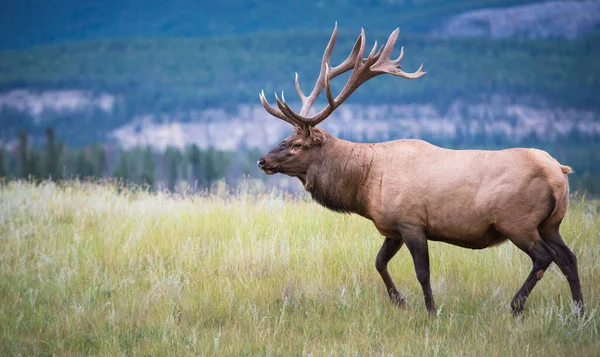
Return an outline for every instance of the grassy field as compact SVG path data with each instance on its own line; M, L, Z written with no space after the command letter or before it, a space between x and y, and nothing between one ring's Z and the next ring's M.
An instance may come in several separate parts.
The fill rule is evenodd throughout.
M578 257L587 315L579 319L572 310L567 281L553 264L532 294L521 317L512 318L508 303L531 269L529 258L510 244L482 251L462 249L439 243L431 243L433 291L440 311L438 319L428 317L408 250L404 247L390 265L390 272L409 303L405 309L391 305L373 262L383 239L369 222L359 217L332 213L305 199L285 197L276 193L177 197L133 191L120 193L112 186L75 183L64 186L12 182L0 187L0 355L115 356L147 355L158 356L215 355L256 356L599 356L600 348L600 217L594 204L575 199L562 228L563 236Z

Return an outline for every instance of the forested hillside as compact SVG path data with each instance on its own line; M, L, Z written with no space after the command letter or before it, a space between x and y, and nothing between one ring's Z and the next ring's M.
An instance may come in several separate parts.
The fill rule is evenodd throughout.
M318 73L322 53L332 29L325 31L301 31L218 37L205 39L161 39L92 41L48 46L27 50L4 52L0 64L0 88L79 88L124 94L133 111L172 110L255 102L256 93L263 87L266 91L293 88L293 73L298 71L305 86L309 86ZM581 107L599 107L596 94L600 89L600 37L591 37L575 41L558 40L530 41L470 39L452 40L433 39L425 36L402 34L398 41L397 52L402 44L407 52L402 67L413 71L423 62L429 74L418 81L407 83L383 76L373 85L368 84L352 98L356 102L429 102L433 94L442 99L456 97L480 100L485 93L508 94L517 100L533 102L532 96L542 97L554 104ZM340 33L333 62L341 61L349 52L360 31L358 27L354 30ZM381 44L393 28L386 32L367 32L368 47L378 39Z
M366 84L354 94L348 103L363 104L432 104L442 115L453 102L490 103L492 97L537 108L550 108L599 110L600 76L600 35L591 33L574 40L554 38L544 40L468 38L442 38L432 33L447 21L480 9L519 9L539 1L507 1L393 0L303 2L295 0L286 3L231 0L211 3L180 0L166 3L157 1L120 3L34 0L6 1L0 17L0 89L0 140L12 140L23 128L39 138L47 126L54 126L67 142L77 145L108 140L107 133L142 116L186 121L186 113L213 108L235 112L240 104L257 104L257 92L286 91L293 102L293 74L298 71L303 88L311 86L318 73L320 59L335 21L339 20L340 32L333 62L343 60L363 26L366 30L369 46L377 40L381 43L396 26L402 29L396 50L405 45L404 70L414 70L423 62L428 73L424 78L412 82L383 77ZM77 96L103 96L110 99L109 106L71 105L70 110L56 111L56 104L74 102L70 94L42 103L35 99L14 100L14 89L43 94L54 91L78 91ZM335 91L344 83L341 79L333 83ZM531 18L531 26L536 27L536 18ZM35 114L24 108L36 107ZM546 7L559 2L546 2Z
M33 49L3 52L0 58L0 89L25 88L34 90L65 89L78 89L112 94L122 99L117 114L93 122L102 130L121 125L137 114L178 112L203 108L234 108L239 104L256 104L261 88L267 93L283 90L294 100L294 72L298 72L304 88L311 86L318 72L323 49L328 39L330 31L295 31L289 32L191 39L140 39L91 41L39 47ZM410 71L424 62L428 75L414 82L384 76L365 84L350 99L350 103L431 103L442 110L454 100L459 99L475 102L485 102L493 95L504 95L514 102L539 107L561 107L599 109L600 77L600 37L590 37L574 41L559 40L531 41L468 39L435 39L419 35L402 34L398 42L405 47L404 69ZM340 33L333 62L340 61L349 52L358 34L358 29ZM22 125L21 114L4 110L4 132L16 124ZM367 32L368 42L385 41L388 32ZM333 81L334 91L339 89L344 80Z
M517 145L542 147L577 169L576 186L599 192L600 172L597 151L600 134L600 43L598 0L573 1L427 0L332 0L317 2L229 1L208 3L185 0L133 2L13 0L4 3L0 18L0 147L5 171L12 176L47 176L47 172L36 167L36 152L43 150L47 128L52 128L63 146L63 177L91 172L83 157L95 155L97 146L116 155L99 173L118 176L120 157L133 158L132 181L145 182L142 168L147 146L152 152L155 171L167 172L167 157L187 157L191 146L203 151L216 150L237 158L231 173L218 176L239 177L258 155L248 149L269 147L287 133L259 107L258 93L263 89L273 103L272 92L284 90L291 105L297 105L293 73L298 72L303 89L309 91L318 74L322 53L337 20L340 30L332 61L334 65L346 57L363 26L369 47L376 41L383 44L392 30L401 28L394 56L404 47L403 70L414 71L423 62L427 75L413 82L383 75L359 88L324 126L338 136L357 141L377 141L404 138L422 138L443 146L459 148L479 147L498 148ZM17 154L19 135L27 134L33 162L25 160ZM334 92L340 90L346 76L332 82ZM191 177L183 159L179 177ZM591 11L576 11L584 6Z

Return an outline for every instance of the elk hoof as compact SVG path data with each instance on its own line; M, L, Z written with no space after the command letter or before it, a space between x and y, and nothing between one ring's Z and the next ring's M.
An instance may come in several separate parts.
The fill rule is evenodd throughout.
M405 307L406 305L406 298L397 292L391 292L390 295L391 301L396 305L400 307Z
M521 316L524 310L524 307L522 306L513 306L511 310L512 310L512 316L516 318L517 317Z

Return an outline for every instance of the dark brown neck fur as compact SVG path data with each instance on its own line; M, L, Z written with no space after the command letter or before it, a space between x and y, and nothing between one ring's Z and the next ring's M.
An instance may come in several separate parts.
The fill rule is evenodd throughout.
M339 212L348 213L355 213L366 216L366 207L368 195L366 183L369 177L373 156L372 145L366 144L354 143L329 136L323 145L321 157L310 166L305 177L301 179L306 189L315 201L329 209Z

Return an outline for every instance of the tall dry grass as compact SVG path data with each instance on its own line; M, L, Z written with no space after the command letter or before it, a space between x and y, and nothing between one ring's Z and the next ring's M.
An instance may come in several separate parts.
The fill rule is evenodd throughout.
M212 355L271 356L313 355L318 356L600 356L600 217L595 206L576 198L562 227L563 237L579 258L579 268L588 315L580 319L573 312L568 284L559 269L553 264L531 295L522 318L512 318L508 303L531 269L530 259L510 243L480 252L438 243L430 244L433 290L440 311L438 319L428 318L410 256L404 247L390 264L390 271L400 290L408 296L408 306L401 310L390 303L373 261L383 239L368 221L359 217L332 213L307 200L273 193L225 195L177 196L139 191L118 192L115 186L79 183L63 185L12 182L0 187L0 355L115 356L147 355L160 356Z

